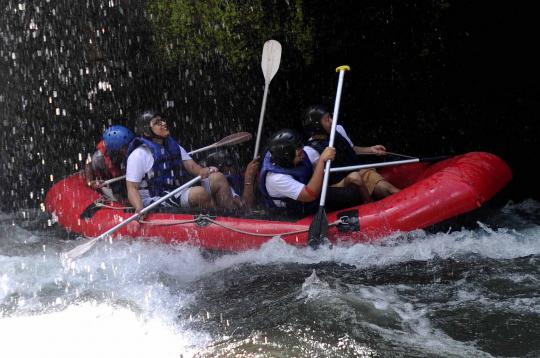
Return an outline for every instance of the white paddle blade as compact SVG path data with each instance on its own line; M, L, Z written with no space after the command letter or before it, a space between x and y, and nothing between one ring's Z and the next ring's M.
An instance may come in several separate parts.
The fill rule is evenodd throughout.
M280 62L282 49L281 45L278 41L274 40L269 40L265 42L263 49L261 65L263 74L266 82L270 82L279 69Z
M80 245L67 252L63 253L61 258L63 262L64 261L69 262L74 260L81 256L91 249L96 243L97 242L99 237L96 237L83 244Z

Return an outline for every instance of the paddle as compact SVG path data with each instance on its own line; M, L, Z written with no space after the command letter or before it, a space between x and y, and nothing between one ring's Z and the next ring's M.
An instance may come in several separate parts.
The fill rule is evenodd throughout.
M217 148L223 146L228 145L239 144L251 140L252 136L251 133L245 132L240 132L238 133L232 134L211 145L189 152L190 155L205 151L211 149Z
M258 157L261 136L264 118L267 96L270 82L279 69L282 49L281 44L277 41L273 40L269 40L264 43L261 64L263 74L265 79L265 85L262 104L259 121L253 160Z
M385 152L389 155L390 155L406 158L410 158L412 159L417 157L415 157L403 154L401 154L393 152Z
M313 219L308 232L308 243L311 247L316 248L327 237L328 223L325 210L325 203L326 195L330 172L331 161L327 161L325 164L325 169L320 200L319 208ZM336 72L339 72L339 78L336 96L333 113L333 118L330 135L329 143L329 147L333 147L337 123L344 76L345 72L350 70L349 66L341 66L336 68Z
M384 154L369 153L365 152L360 153L356 153L357 156L380 156L389 155L401 157L406 158L417 158L415 157L407 155L391 152L386 151Z
M435 156L437 157L414 158L396 161L380 162L379 163L363 164L351 166L332 168L330 169L330 173L347 171L352 171L369 168L376 168L397 165L408 164L422 162L432 162L439 161L450 158L452 156Z
M80 245L69 251L62 254L62 259L70 261L75 259L79 257L91 249L95 245L97 241L106 237L129 223L134 220L145 214L166 200L183 190L195 184L201 180L201 176L197 176L191 180L167 194L151 204L144 208L138 213L136 213L127 219L118 224L105 232L99 236L90 240L84 244Z
M221 147L226 145L230 145L239 144L247 141L251 139L252 135L247 132L239 132L225 137L219 141L208 146L189 152L190 155L194 154L215 148ZM118 177L107 180L102 183L102 187L112 183L125 179L125 175Z

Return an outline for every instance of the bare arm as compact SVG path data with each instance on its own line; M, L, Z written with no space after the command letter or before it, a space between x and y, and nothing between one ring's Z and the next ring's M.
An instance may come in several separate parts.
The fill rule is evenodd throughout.
M94 170L93 165L91 160L89 160L85 163L85 167L84 170L86 182L88 186L95 190L101 188L102 186L102 181L97 178Z
M141 197L139 191L139 187L140 183L126 181L127 192L128 196L128 200L133 207L135 208L135 212L139 212L143 209L143 205Z
M354 150L356 154L368 154L383 155L387 154L386 152L386 148L382 145L378 144L380 145L376 145L368 147L364 147L354 146L353 149Z
M304 187L298 196L297 200L303 202L311 202L317 199L322 189L322 184L324 176L324 172L325 162L328 160L333 160L335 156L335 148L327 147L323 152L316 165L312 176L308 183Z
M189 173L194 176L199 176L199 174L202 178L206 178L211 173L217 171L217 169L213 167L202 167L193 160L189 159L191 160L184 160L183 163L184 166Z
M250 162L247 166L244 176L244 184L242 196L242 199L245 204L247 208L251 208L254 206L255 198L255 188L259 166L260 156Z

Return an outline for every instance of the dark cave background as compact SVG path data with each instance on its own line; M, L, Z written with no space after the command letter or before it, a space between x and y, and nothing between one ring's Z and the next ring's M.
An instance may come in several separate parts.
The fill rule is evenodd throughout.
M325 103L332 107L337 83L336 66L347 64L352 68L345 78L339 118L357 145L385 144L390 151L422 157L480 151L488 151L504 158L513 170L514 180L497 197L501 203L539 197L540 191L531 172L538 160L538 55L535 49L535 12L526 5L455 1L333 1L307 0L302 3L303 15L312 21L312 61L308 62L288 40L288 34L281 31L272 35L283 47L280 69L270 84L263 139L282 127L300 128L301 111L310 104ZM243 71L231 71L219 56L205 55L199 61L171 66L160 60L155 31L149 21L145 1L105 1L72 3L67 1L35 1L21 7L21 2L2 0L0 4L0 170L0 208L4 211L41 206L46 192L53 182L81 168L87 155L92 152L104 129L111 124L122 124L132 127L137 114L147 107L163 111L171 121L173 134L188 149L200 148L238 130L256 133L264 85L259 60L249 64ZM288 1L275 1L265 4L267 12L286 14ZM254 140L236 148L245 164L251 158ZM253 44L260 54L264 42Z

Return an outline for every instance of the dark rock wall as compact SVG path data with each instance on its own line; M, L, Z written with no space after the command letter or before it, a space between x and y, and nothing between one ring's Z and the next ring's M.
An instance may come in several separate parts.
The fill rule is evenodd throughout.
M530 171L538 160L538 57L536 50L534 11L515 4L503 6L491 3L446 1L346 1L334 2L311 0L303 2L304 15L313 25L313 60L309 63L287 39L287 34L278 33L273 37L283 44L282 66L270 85L264 135L285 126L299 127L301 110L310 104L323 102L333 106L337 79L334 68L345 63L353 69L345 78L340 118L359 145L384 144L392 151L412 155L429 156L481 150L495 153L506 159L514 171L515 180L505 193L507 199L538 198L540 192ZM106 127L113 123L131 126L138 112L150 106L164 111L173 123L173 133L188 149L203 146L238 130L256 132L264 83L258 62L248 65L245 71L231 72L221 58L205 54L199 61L171 66L160 60L156 37L144 1L23 1L1 0L0 6L0 190L2 211L39 206L52 182L79 169ZM245 162L249 159L253 142L239 148ZM284 2L274 1L264 11L283 10ZM261 44L252 44L259 52L262 48Z

